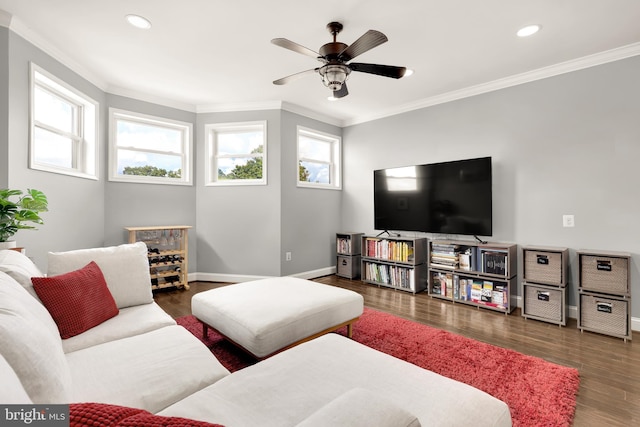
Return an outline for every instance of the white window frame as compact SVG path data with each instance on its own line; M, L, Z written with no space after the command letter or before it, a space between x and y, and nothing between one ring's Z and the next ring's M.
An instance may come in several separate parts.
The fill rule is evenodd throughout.
M30 114L29 167L32 169L89 179L97 180L99 171L99 145L98 133L99 103L46 71L34 63L30 63L30 91L29 102ZM71 133L37 121L35 115L35 94L36 86L74 107L75 115L75 131ZM71 167L66 167L54 165L37 161L36 150L36 129L41 129L73 140Z
M296 165L296 181L298 187L339 190L342 190L342 181L341 158L342 154L341 147L341 137L301 126L297 126L297 131L296 150L297 148ZM331 145L330 154L331 158L325 162L320 161L317 159L308 159L301 157L300 150L300 136L303 136L327 143ZM329 184L304 181L300 181L299 164L304 161L308 161L318 163L325 163L329 165L330 177Z
M109 108L109 181L152 184L181 185L192 185L193 179L193 172L191 154L193 150L193 124L176 120L160 117L114 108ZM138 148L118 145L117 136L117 126L118 120L123 120L179 131L181 135L181 152ZM170 154L181 157L181 177L177 178L131 175L122 175L117 172L119 148L139 152L145 152L155 154Z
M205 134L206 138L205 149L205 162L206 186L235 186L258 185L267 185L267 121L252 121L250 122L237 122L209 124L205 125ZM262 131L263 141L263 150L262 154L249 153L229 155L219 155L217 147L217 134L222 133L242 132L253 129ZM218 159L231 157L235 158L242 157L251 158L262 157L262 179L238 179L218 180Z

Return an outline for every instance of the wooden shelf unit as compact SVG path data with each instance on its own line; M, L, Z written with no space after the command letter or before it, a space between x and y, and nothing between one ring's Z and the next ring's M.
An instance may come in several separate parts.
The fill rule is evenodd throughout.
M153 290L174 287L181 289L189 289L188 278L188 231L192 226L180 225L176 226L160 226L124 227L129 233L129 243L143 242L147 245L151 280L150 284Z
M473 306L497 311L507 314L511 313L517 306L517 245L509 243L483 243L471 241L445 240L431 240L429 244L429 258L428 291L432 297Z
M624 252L581 250L577 252L579 260L578 317L578 328L582 331L589 331L622 338L625 342L632 339L631 318L631 309L630 266L631 254Z
M527 246L522 248L523 269L522 286L522 295L523 301L522 316L527 319L533 319L566 326L567 320L567 298L569 259L569 248L559 247Z
M363 233L344 232L344 233L336 233L336 256L336 275L350 279L356 279L360 277L361 257L361 245Z
M427 238L384 237L363 236L362 241L361 275L363 282L414 293L423 292L427 287Z

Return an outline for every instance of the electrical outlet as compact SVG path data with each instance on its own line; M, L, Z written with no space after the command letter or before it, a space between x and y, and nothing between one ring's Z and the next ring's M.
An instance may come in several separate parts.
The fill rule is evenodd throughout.
M575 226L574 215L563 215L563 227L573 227Z
M291 261L292 259L292 253L290 252L286 252L285 255L285 260L287 261Z

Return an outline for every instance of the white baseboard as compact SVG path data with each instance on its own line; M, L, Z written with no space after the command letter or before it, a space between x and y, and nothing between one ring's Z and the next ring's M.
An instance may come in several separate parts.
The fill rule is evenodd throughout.
M230 282L235 283L261 279L272 277L273 276L234 275L234 274L202 273L188 273L188 281L195 281L199 280L203 281L222 282ZM290 276L307 279L312 279L336 273L336 267L334 266L295 274ZM568 306L568 312L567 314L569 318L578 319L578 313L577 306ZM640 318L631 317L631 327L632 331L640 331ZM522 298L518 296L517 305L518 307L522 308Z
M234 274L207 273L188 273L188 281L196 281L227 282L236 283L262 279L273 277L273 276L240 275ZM328 267L320 269L304 272L291 275L289 276L307 279L312 279L336 273L336 267Z

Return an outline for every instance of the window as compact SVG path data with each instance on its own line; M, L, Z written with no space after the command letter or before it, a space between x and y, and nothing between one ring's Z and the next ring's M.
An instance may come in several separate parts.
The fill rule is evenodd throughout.
M341 171L340 169L341 141L340 137L323 133L300 127L298 127L297 135L298 133L297 144L298 186L303 187L323 188L332 189L341 189Z
M190 154L192 145L192 124L120 110L110 109L110 151L109 180L114 181L184 185L191 185L192 179Z
M266 121L256 122L216 124L206 125L205 130L207 141L206 145L207 173L207 185L267 185Z
M51 75L32 63L30 67L30 143L29 168L93 179L98 179L97 118L98 103Z

